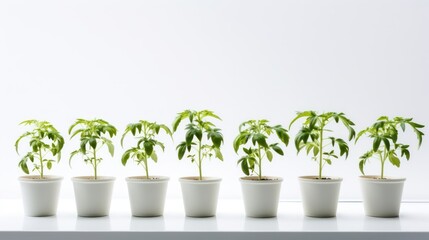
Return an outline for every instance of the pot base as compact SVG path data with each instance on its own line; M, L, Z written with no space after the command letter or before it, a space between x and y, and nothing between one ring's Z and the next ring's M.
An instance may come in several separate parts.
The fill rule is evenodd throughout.
M241 185L245 209L246 215L247 217L260 218L269 218L277 216L277 212L280 194L281 186L283 179L279 177L265 177L261 180L255 176L245 177L240 178Z
M401 202L404 183L406 179L404 178L386 178L382 179L377 176L361 176L360 179L365 213L367 216L385 218L391 218L399 216Z
M204 217L212 217L216 215L216 213L218 198L219 188L221 180L220 178L205 177L203 180L194 180L198 177L184 177L179 179L181 185L184 205L186 216L199 218Z
M25 176L19 177L19 181L21 186L23 205L24 203L24 212L26 216L33 217L39 217L52 216L56 215L61 184L63 177L57 176L52 176L48 175L43 179L40 178L40 176Z
M165 200L169 178L161 176L151 176L150 178L135 176L137 177L130 177L126 178L127 185L128 189L131 212L133 216L138 217L153 217L162 216L164 211Z
M341 182L342 182L342 178L338 178L330 177L320 179L316 176L303 176L298 178L301 186L302 201L305 215L309 217L326 218L335 217L336 215L338 201Z
M115 177L109 177L99 176L96 181L93 177L76 177L72 178L74 188L77 211L78 216L83 217L99 217L108 216L110 211L110 206L113 188Z

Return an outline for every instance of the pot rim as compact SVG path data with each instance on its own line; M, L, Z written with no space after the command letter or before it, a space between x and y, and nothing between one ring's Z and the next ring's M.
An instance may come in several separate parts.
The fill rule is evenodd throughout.
M342 182L343 178L339 177L324 176L328 179L318 179L318 176L314 175L307 175L305 176L300 176L298 177L299 181L305 182L309 182L319 184L329 184Z
M149 179L148 179L144 176L130 176L125 178L126 182L141 183L154 183L165 182L169 181L170 178L167 176L161 176L155 175L153 176L149 176Z
M380 175L366 175L362 176L359 176L359 179L362 181L374 182L381 183L392 183L403 182L407 179L406 178L398 177L392 177L388 176L382 179L381 180Z
M87 183L94 183L94 184L98 183L102 183L111 182L115 181L116 177L110 176L97 176L97 180L96 178L95 180L93 176L75 176L77 177L72 177L71 180L72 182Z
M19 182L39 183L46 183L51 182L62 181L64 177L63 176L53 175L45 175L43 179L40 178L40 175L27 175L18 177Z
M199 180L198 178L200 177L196 176L186 176L188 177L183 177L179 178L179 182L183 183L194 184L204 184L217 183L222 181L222 179L218 177L203 177L203 180Z
M264 180L260 180L259 181L258 176L246 176L244 177L240 177L239 180L241 183L248 184L277 184L282 182L283 180L283 178L282 177L272 176L262 176L262 178L266 179L269 181Z

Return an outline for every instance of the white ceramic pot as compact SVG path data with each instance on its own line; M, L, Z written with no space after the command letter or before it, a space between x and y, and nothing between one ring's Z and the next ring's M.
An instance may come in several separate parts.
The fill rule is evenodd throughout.
M24 208L24 212L26 216L36 217L49 216L56 215L61 184L63 177L59 176L44 176L43 180L39 176L33 175L28 176L22 176L18 178L21 186L22 196Z
M342 178L332 177L327 177L319 180L317 176L300 176L299 179L301 190L302 200L303 204L304 214L309 217L318 217L323 218L336 216L338 200Z
M361 176L360 180L362 191L363 198L364 208L366 215L376 217L398 217L399 215L403 189L405 178L390 178L388 177L380 180L380 176L366 176Z
M198 177L183 177L179 179L181 186L184 205L186 216L191 217L211 217L216 215L216 213L218 198L219 188L221 180L220 178L208 177L204 177L203 180L198 180Z
M161 216L163 215L166 195L169 178L162 176L152 176L148 178L139 176L126 178L128 188L130 204L132 215L138 217L150 217Z
M96 180L91 176L83 176L81 177L73 177L72 180L74 188L76 204L78 216L85 217L98 217L105 216L109 215L110 210L110 206L113 188L115 177L99 176Z
M276 217L277 213L278 206L281 186L283 179L279 177L263 177L264 180L259 180L257 176L252 176L248 177L244 177L240 178L244 203L245 208L246 216L251 217L259 218Z

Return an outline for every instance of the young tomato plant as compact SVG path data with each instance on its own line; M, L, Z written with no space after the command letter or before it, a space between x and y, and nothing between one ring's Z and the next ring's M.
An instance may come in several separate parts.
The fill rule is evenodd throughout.
M273 158L273 151L280 155L285 155L282 149L279 145L279 143L274 143L268 144L267 139L268 141L269 136L275 133L280 141L286 146L289 144L289 136L286 129L285 129L280 125L272 126L268 125L268 120L250 120L243 123L239 126L239 133L233 142L233 146L236 154L241 147L245 154L238 161L244 174L249 175L255 173L258 175L258 179L262 181L262 160L266 157L271 162Z
M207 110L198 111L186 110L180 113L179 113L173 123L173 132L175 132L182 121L188 118L189 122L186 126L186 130L185 141L181 142L177 147L179 161L183 158L186 152L190 153L187 156L192 162L197 164L199 172L199 180L203 180L202 167L202 163L205 158L210 158L214 156L223 162L223 156L220 150L221 145L223 142L223 136L220 129L218 128L211 122L205 119L210 118L221 120L218 116L211 111ZM206 135L207 141L203 141Z
M130 148L123 153L121 160L124 167L130 158L134 160L138 165L142 165L145 170L145 174L147 179L149 179L149 175L148 160L151 159L156 163L158 159L155 148L157 146L161 148L164 152L164 144L154 138L159 134L161 129L168 135L172 138L172 132L167 126L162 124L158 124L154 122L149 122L141 119L138 123L134 123L128 124L124 133L121 139L121 146L123 146L123 141L126 135L130 133L138 139L137 143L135 147Z
M74 124L70 126L69 131L69 135L71 135L71 139L77 135L81 136L80 137L80 148L72 152L70 156L69 163L70 164L73 157L78 154L82 155L85 163L92 165L94 172L94 179L98 178L97 170L98 165L103 159L97 156L98 151L106 145L112 158L114 154L114 146L112 142L109 138L105 137L107 133L110 138L116 135L117 129L106 121L101 119L90 120L82 119L77 119Z
M32 162L31 163L33 167L32 171L37 171L42 179L44 178L44 171L45 167L50 170L53 162L59 162L61 158L61 151L64 145L64 139L59 132L55 129L53 125L46 121L31 120L27 120L20 123L20 125L25 125L32 126L31 131L28 131L23 134L16 140L15 145L16 152L19 154L18 148L19 144L22 139L29 139L30 151L21 159L19 163L19 167L27 174L29 174L28 162ZM57 159L51 159L50 157L55 158Z
M333 131L326 128L333 120L336 124L340 122L347 128L349 133L348 140L351 141L356 135L354 128L353 130L354 123L346 117L344 113L329 112L320 114L319 115L313 111L307 111L303 112L299 112L290 124L289 129L293 124L293 123L299 119L303 118L305 119L300 130L295 137L295 146L299 153L303 149L305 148L307 155L312 154L313 156L313 160L317 161L319 166L318 177L319 179L323 179L322 170L326 163L330 165L332 164L332 159L337 159L338 155L335 150L335 145L338 145L339 155L347 158L349 151L348 144L343 139L332 136Z
M412 118L408 118L396 117L390 120L387 116L382 116L371 126L359 132L356 139L356 143L362 135L366 135L373 140L372 149L367 152L360 157L359 167L362 174L365 175L364 170L364 166L370 158L375 158L379 160L381 164L381 171L380 178L384 179L384 167L387 160L393 165L400 168L400 160L398 156L399 152L401 157L405 157L408 161L410 158L409 146L398 142L399 129L400 127L404 133L406 129L406 125L408 125L412 128L416 135L418 140L418 147L420 147L422 142L422 138L424 134L421 130L425 126L412 121Z

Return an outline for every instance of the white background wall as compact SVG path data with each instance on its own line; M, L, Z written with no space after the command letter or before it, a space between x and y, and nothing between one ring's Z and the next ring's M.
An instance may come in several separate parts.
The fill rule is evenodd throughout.
M77 118L103 118L117 126L121 133L128 122L145 119L171 124L177 112L187 109L212 109L224 119L218 124L223 130L225 141L223 149L225 163L213 160L204 164L205 175L222 176L221 198L241 198L240 187L237 180L242 174L236 163L238 156L233 152L232 143L240 123L248 119L266 118L275 123L288 125L296 111L310 110L325 111L343 111L362 129L381 115L414 117L417 122L429 125L428 96L429 84L429 2L414 0L389 0L321 1L317 0L275 1L201 0L185 1L162 0L150 1L131 0L111 1L35 1L8 0L0 2L0 107L1 113L0 136L0 198L15 198L21 196L16 178L23 173L17 167L18 157L13 148L14 141L25 129L17 125L20 121L32 118L50 120L65 136L69 125ZM425 139L419 152L414 146L416 141L410 131L403 139L413 141L411 162L404 161L400 170L388 165L387 175L408 177L403 198L410 200L429 200L429 194L427 172L429 168L429 139ZM264 173L285 177L282 193L282 199L300 199L297 176L317 173L316 164L304 155L297 156L294 147L290 145L284 158L276 157L272 164L264 163ZM177 177L197 174L197 168L186 160L177 161L175 146L183 139L180 133L175 136L175 143L166 140L166 154L159 154L160 163L151 167L152 173L171 176L168 196L172 198L181 196ZM358 157L367 149L363 142L356 146L352 144L350 156L345 162L342 158L324 169L326 175L343 176L344 180L341 192L341 199L360 199ZM143 170L132 165L123 168L119 161L122 151L117 137L116 158L106 157L100 167L101 174L117 176L114 197L127 197L124 177L131 175L142 174ZM71 170L67 164L68 153L78 145L76 140L65 145L63 161L54 167L52 174L65 175L61 197L74 197L70 177L91 174L90 168L76 158ZM378 164L374 163L367 168L368 173L378 173ZM297 126L291 132L292 136L299 130Z

